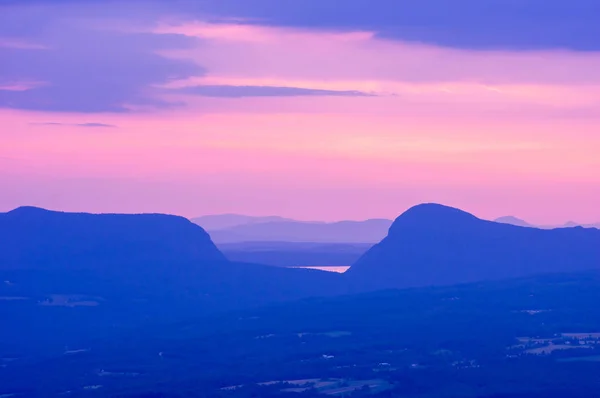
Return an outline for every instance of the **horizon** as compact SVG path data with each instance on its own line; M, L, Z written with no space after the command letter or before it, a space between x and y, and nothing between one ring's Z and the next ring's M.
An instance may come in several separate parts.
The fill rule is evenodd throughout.
M238 216L256 218L270 218L274 217L283 219L282 222L319 223L329 224L343 222L361 222L381 220L389 221L393 221L407 211L414 207L421 205L439 205L445 207L454 208L465 212L475 216L479 219L496 222L500 219L513 219L516 221L524 221L528 223L533 227L561 227L573 223L580 225L600 225L598 222L582 222L571 219L554 224L540 224L532 223L528 220L514 215L507 215L490 218L482 217L466 209L447 205L442 203L430 202L417 203L403 210L394 217L380 218L354 219L321 220L313 219L300 219L288 217L282 215L270 214L258 215L235 213L205 214L191 217L174 213L148 212L133 212L129 213L117 212L104 212L80 211L75 211L55 209L38 206L28 205L19 206L5 211L0 210L0 213L7 213L22 208L34 208L54 212L75 213L100 214L124 214L128 215L161 214L179 216L185 218L191 221L205 217L217 217ZM282 221L268 221L268 223L278 223Z

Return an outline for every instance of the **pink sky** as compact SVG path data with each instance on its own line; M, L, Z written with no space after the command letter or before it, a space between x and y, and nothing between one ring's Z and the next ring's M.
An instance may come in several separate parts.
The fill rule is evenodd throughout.
M201 22L174 23L163 20L138 29L156 34L174 33L200 39L189 48L157 50L163 58L192 61L204 68L206 73L147 87L148 96L183 104L176 107L152 108L131 104L131 112L90 112L0 109L0 185L0 212L25 204L61 210L100 212L163 212L192 216L230 212L254 215L278 215L302 219L331 220L397 216L408 207L421 202L437 202L459 207L486 219L513 214L534 223L600 222L600 53L559 50L516 51L466 50L380 39L369 31L339 32ZM361 97L340 95L221 97L195 95L184 88L198 86L262 86L367 93ZM45 81L0 81L0 91L32 91ZM46 51L41 44L0 40L0 47L20 43L34 51ZM84 123L100 123L116 127L89 127ZM110 29L124 29L118 23Z

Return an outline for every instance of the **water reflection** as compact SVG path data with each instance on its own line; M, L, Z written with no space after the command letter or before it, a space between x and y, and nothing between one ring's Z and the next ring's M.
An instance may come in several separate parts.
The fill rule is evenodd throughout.
M324 271L340 273L344 273L349 267L350 266L298 266L296 267L291 267L294 268L315 269Z

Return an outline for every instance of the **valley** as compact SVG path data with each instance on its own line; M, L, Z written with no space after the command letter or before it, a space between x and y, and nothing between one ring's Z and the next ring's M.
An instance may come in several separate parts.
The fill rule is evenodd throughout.
M9 327L0 329L0 393L22 398L95 397L139 398L144 397L313 397L324 396L438 398L473 397L506 398L576 396L598 384L600 317L596 304L600 298L600 230L579 228L540 230L484 221L457 209L430 204L409 209L393 223L388 236L377 244L258 242L229 244L220 249L200 227L178 217L155 215L124 216L56 213L38 209L22 209L0 215L0 231L3 241L0 294L0 315ZM232 261L231 256L271 256L277 264ZM358 257L347 271L340 264L349 255Z

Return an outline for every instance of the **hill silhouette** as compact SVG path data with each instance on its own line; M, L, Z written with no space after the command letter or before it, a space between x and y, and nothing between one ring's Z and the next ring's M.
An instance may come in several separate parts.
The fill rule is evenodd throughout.
M303 269L292 269L254 264L231 262L219 251L202 228L181 217L157 214L122 215L55 212L37 208L23 207L0 215L0 313L4 321L14 326L0 329L0 341L9 346L28 348L71 345L81 336L93 336L151 321L177 320L202 314L306 297L339 294L342 288L340 276L332 273Z
M482 220L461 210L437 204L422 204L409 209L395 220L387 237L364 254L346 273L352 284L361 288L405 287L450 284L526 276L539 273L566 272L600 268L600 230L579 227L548 230L528 228Z
M33 207L21 207L7 213L0 214L0 239L2 247L0 251L0 269L90 269L100 266L104 268L118 266L125 260L129 268L139 268L143 271L148 271L146 267L148 262L196 262L200 264L225 263L225 258L212 242L208 234L201 228L182 217L159 214L141 214L137 215L72 213L57 212Z
M197 298L205 296L220 297L223 302L266 301L328 292L330 286L322 286L321 280L329 281L333 276L326 273L228 261L212 242L208 234L200 227L182 217L159 214L122 215L118 214L63 213L36 208L24 207L0 215L0 270L10 274L27 272L31 277L24 280L22 284L27 284L31 278L39 279L37 286L43 286L46 293L62 293L96 295L128 295L146 298L159 295L162 299L173 299L177 297Z

